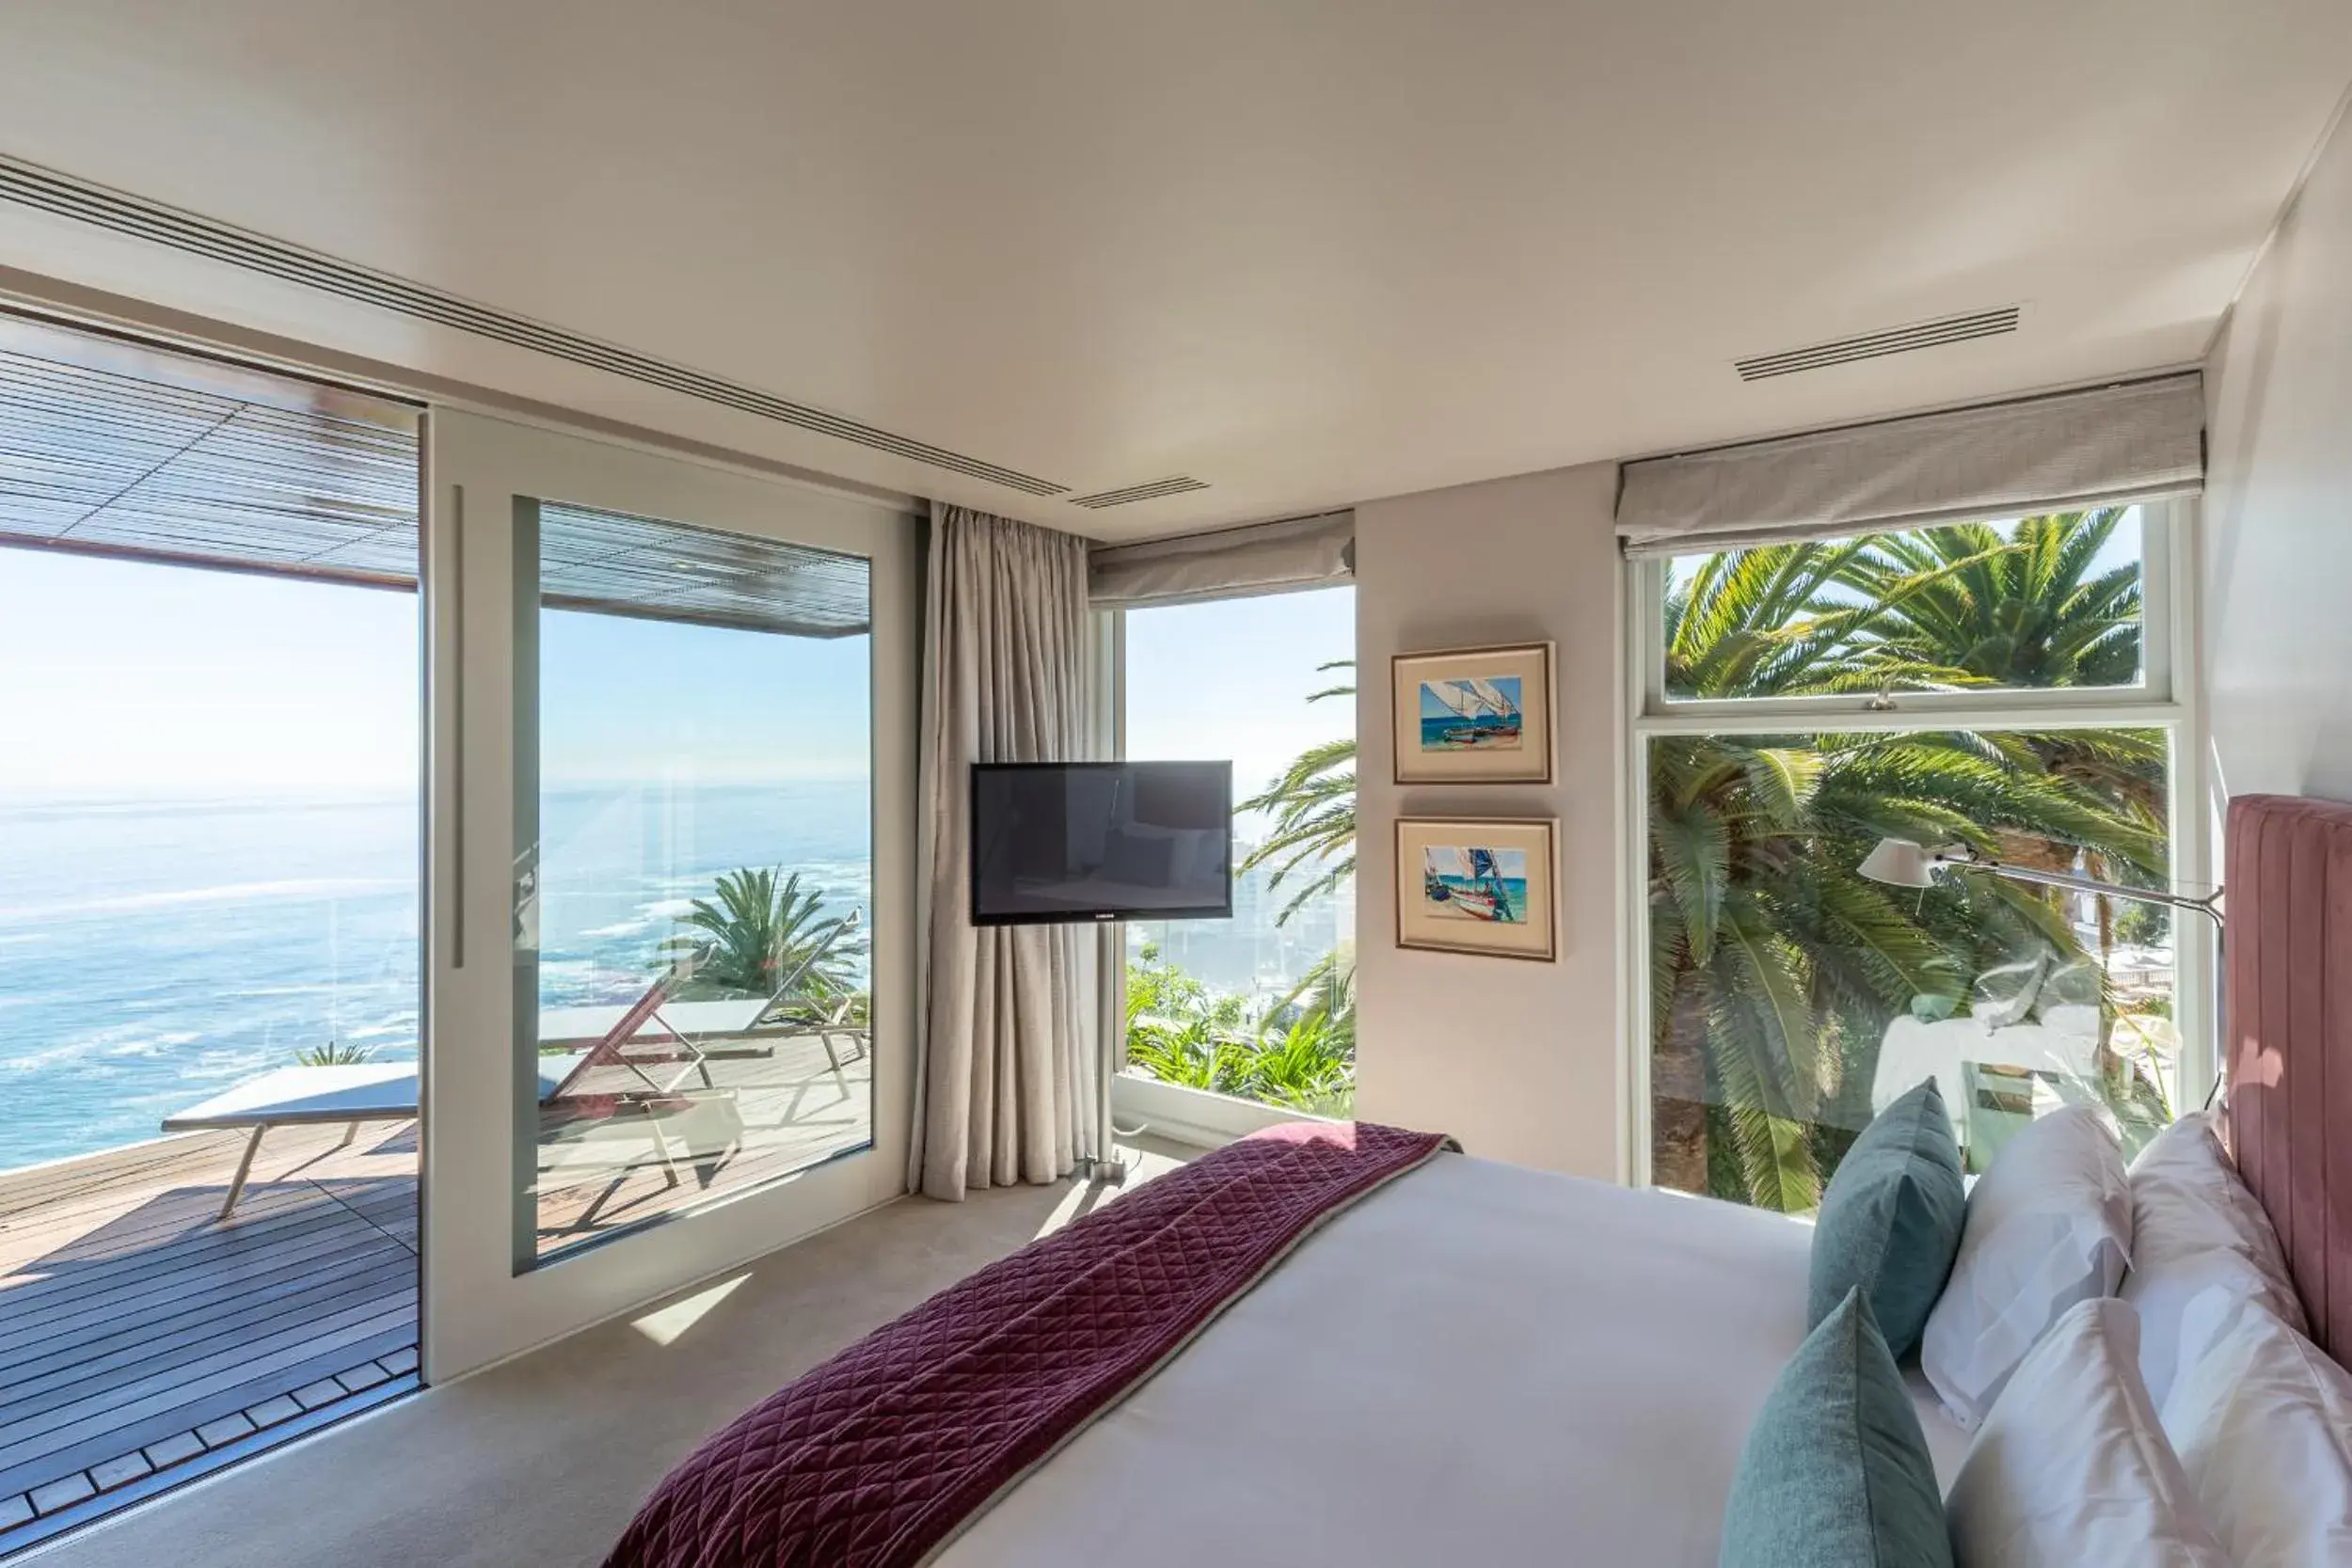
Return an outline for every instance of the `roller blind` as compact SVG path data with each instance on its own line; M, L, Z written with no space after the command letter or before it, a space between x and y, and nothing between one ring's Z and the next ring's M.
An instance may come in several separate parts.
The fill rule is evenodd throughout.
M1616 531L1629 555L1666 555L2136 502L2197 492L2203 483L2201 377L2190 372L2134 383L1891 420L1623 465Z
M1351 511L1127 546L1096 547L1089 555L1089 598L1097 609L1126 609L1340 585L1353 580L1354 520Z

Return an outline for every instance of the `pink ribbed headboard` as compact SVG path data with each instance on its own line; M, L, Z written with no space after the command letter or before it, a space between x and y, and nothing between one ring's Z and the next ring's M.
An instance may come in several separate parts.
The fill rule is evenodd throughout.
M2352 805L2280 796L2247 796L2231 801L2227 831L2226 1022L2228 1135L2241 1173L2270 1216L2285 1248L2317 1342L2341 1363L2352 1359Z

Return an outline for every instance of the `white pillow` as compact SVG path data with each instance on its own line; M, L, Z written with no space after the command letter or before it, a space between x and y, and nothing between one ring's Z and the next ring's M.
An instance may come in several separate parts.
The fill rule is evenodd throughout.
M2129 1175L2135 1216L2134 1263L2138 1267L2216 1247L2242 1253L2284 1288L2289 1278L2280 1243L2260 1202L2243 1181L2221 1144L2212 1113L2199 1113L2182 1118L2157 1134L2132 1163Z
M2185 1117L2157 1135L2133 1163L2130 1173L2134 1217L2131 1269L2120 1292L2142 1316L2142 1372L2159 1410L2167 1408L2176 1383L2249 1307L2257 1307L2300 1333L2307 1325L2276 1234L2259 1202L2242 1181L2222 1148L2210 1115Z
M2069 1105L2038 1119L2015 1134L1969 1193L1961 1245L1949 1278L1928 1319L1921 1344L1921 1367L1947 1412L1965 1429L1983 1420L2021 1361L2058 1316L2081 1301L2113 1294L2124 1274L2133 1244L2131 1198L2119 1140L2095 1106Z
M2119 1293L2139 1314L2141 1324L2141 1370L2153 1401L2160 1412L2169 1410L2173 1390L2247 1312L2262 1314L2301 1332L2306 1322L2293 1292L2282 1289L2248 1257L2232 1249L2212 1248L2132 1268Z
M2084 1302L2064 1314L2035 1347L1979 1430L1946 1500L1956 1568L2088 1568L2127 1564L2135 1568L2234 1568L2199 1512L2195 1496L2138 1377L2137 1323L2131 1308L2111 1297Z
M2183 1378L2163 1419L2205 1517L2240 1568L2342 1568L2352 1561L2352 1377L2296 1331L2267 1313L2249 1310L2240 1316L2232 1331Z

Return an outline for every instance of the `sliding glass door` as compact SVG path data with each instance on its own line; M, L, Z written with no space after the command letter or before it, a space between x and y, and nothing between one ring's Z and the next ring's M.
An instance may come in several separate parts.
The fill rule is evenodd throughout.
M516 816L521 902L516 931L517 1267L754 1188L873 1142L870 934L873 916L871 564L865 557L548 501L516 506Z
M886 506L499 421L437 413L430 433L434 675L437 897L430 924L437 1042L427 1097L439 1117L429 1159L452 1198L428 1215L429 1370L448 1376L723 1269L896 1195L902 1181L908 1113L916 520Z

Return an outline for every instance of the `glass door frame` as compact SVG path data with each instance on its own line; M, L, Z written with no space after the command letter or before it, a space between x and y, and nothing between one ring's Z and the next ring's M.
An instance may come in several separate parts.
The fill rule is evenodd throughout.
M603 1321L901 1196L913 1109L917 687L922 588L920 519L888 504L463 409L436 407L426 424L425 578L428 733L427 1025L423 1338L427 1381L448 1380ZM525 1270L516 1267L516 1141L526 1130L516 1089L512 927L518 765L518 724L532 710L516 687L517 604L514 555L517 505L554 501L808 546L867 559L872 588L873 1139L870 1147Z

